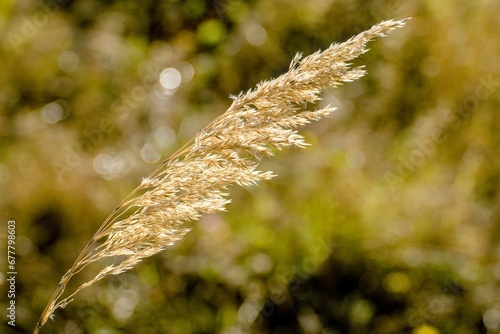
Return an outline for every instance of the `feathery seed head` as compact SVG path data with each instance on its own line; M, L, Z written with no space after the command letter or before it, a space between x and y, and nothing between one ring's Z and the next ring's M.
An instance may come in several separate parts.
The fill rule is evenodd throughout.
M263 172L256 169L262 157L273 155L273 151L291 146L302 148L307 145L296 130L312 121L316 121L330 114L335 108L328 106L322 109L311 111L302 110L304 105L318 101L322 91L359 78L366 73L363 67L351 67L350 61L367 51L366 43L377 37L384 37L391 31L405 25L407 19L398 21L390 20L382 22L342 43L332 45L322 52L318 51L304 58L299 52L292 60L288 72L274 79L259 83L256 88L232 97L233 101L228 110L206 127L187 145L165 161L148 177L144 178L138 188L121 203L102 225L82 252L73 266L63 278L43 313L35 330L37 333L57 308L66 306L76 293L107 276L121 273L133 267L144 258L154 255L183 237L190 230L182 227L184 222L199 219L202 214L222 212L230 201L224 190L234 184L245 186L252 185L261 180L267 180L275 176L270 172ZM93 279L82 285L66 298L58 302L69 279L91 263L115 256L125 256L121 262L107 266Z

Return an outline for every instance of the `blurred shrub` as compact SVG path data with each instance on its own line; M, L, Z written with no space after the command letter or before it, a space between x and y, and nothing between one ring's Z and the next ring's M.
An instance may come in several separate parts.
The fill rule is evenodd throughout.
M204 217L183 242L130 272L90 289L46 326L57 332L226 333L250 332L357 333L480 333L500 330L499 166L499 79L498 1L440 1L252 1L92 1L7 1L1 3L0 154L1 211L18 222L18 327L31 329L58 281L107 214L164 157L173 152L231 103L227 96L250 88L261 80L284 72L296 51L306 54L347 38L381 20L413 16L410 25L390 38L376 42L359 63L366 64L369 74L360 81L326 93L322 103L332 103L340 109L330 120L309 126L305 134L312 146L303 152L288 152L265 164L281 177L255 188L232 189L233 203L226 215ZM162 85L162 78L177 78L176 84Z

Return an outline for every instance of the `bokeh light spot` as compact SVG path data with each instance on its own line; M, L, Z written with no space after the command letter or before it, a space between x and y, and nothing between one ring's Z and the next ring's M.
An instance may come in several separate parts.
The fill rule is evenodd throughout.
M432 326L428 325L422 325L420 326L419 326L412 331L412 334L438 334L440 333L438 329Z
M350 317L353 322L357 324L363 325L367 323L373 317L374 311L374 307L370 301L364 300L358 300L353 305L350 313Z
M136 307L139 300L138 295L135 291L131 290L126 290L128 291L123 292L121 296L117 299L113 305L112 312L115 319L122 321L126 320L131 317Z
M145 144L141 150L141 156L143 160L149 163L155 163L159 161L161 157L161 155L157 148L153 144L149 143Z
M106 179L118 179L124 177L128 173L135 163L135 159L131 153L125 151L115 155L107 154L100 154L95 158L93 163L95 171L101 175Z
M181 75L177 69L173 68L166 68L161 72L160 77L160 82L162 86L166 89L171 90L177 89L180 84L182 79Z
M483 317L483 321L486 327L490 330L495 331L499 329L500 327L500 311L499 311L495 309L489 309L484 313Z
M267 33L266 31L261 25L257 24L253 24L246 28L245 30L245 37L246 39L251 45L256 46L260 46L264 44L267 40Z
M408 291L411 287L411 281L407 274L400 272L395 272L388 275L387 275L384 281L384 285L386 289L388 292L397 293L404 293Z
M200 24L197 31L197 37L199 41L204 44L213 45L217 44L226 34L226 29L224 25L218 20L213 19L209 19Z
M406 249L403 254L403 259L407 265L414 267L420 265L424 258L423 254L419 249L414 247L409 247L411 248Z
M46 105L42 108L41 112L42 118L46 123L50 124L54 124L58 122L62 119L64 115L64 111L61 105L55 102Z
M162 126L160 127L154 131L154 137L155 141L159 146L163 147L167 147L171 145L175 142L176 136L176 135L173 129L167 126Z
M313 309L307 307L303 307L299 312L297 316L299 322L305 333L317 333L322 331L323 326L318 316Z
M182 79L183 82L187 82L191 80L193 78L194 74L194 69L192 65L186 62L181 62L181 63L177 65L177 67L181 75Z
M252 257L252 258L250 263L253 270L257 273L264 274L269 272L272 268L272 261L270 257L266 254L263 253L259 253Z
M66 72L73 72L78 69L80 61L79 58L74 52L70 51L64 51L58 58L58 65L61 69L62 70Z

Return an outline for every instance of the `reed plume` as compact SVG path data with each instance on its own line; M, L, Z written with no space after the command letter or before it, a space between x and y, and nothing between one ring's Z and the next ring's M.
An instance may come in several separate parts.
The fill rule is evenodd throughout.
M274 150L289 147L306 147L303 137L297 133L297 129L312 121L319 120L336 109L330 106L314 111L304 111L304 104L318 101L323 90L358 79L366 73L362 66L352 68L348 62L367 51L366 43L377 37L383 37L393 30L404 26L407 19L398 21L390 20L382 22L340 44L333 44L323 52L319 51L303 58L298 54L294 57L287 72L275 79L262 82L254 89L234 97L230 108L206 127L172 156L167 159L126 198L116 207L90 240L67 273L63 276L36 325L34 333L38 332L57 308L64 308L78 292L109 275L119 274L133 267L144 258L151 256L161 251L167 246L181 239L190 230L182 226L186 222L200 219L201 215L217 213L225 210L225 205L230 202L226 189L233 184L245 186L254 184L260 180L267 180L273 177L272 172L257 171L258 162L264 157L272 156ZM105 267L91 280L83 284L68 296L61 299L69 280L89 265L106 258L111 258L118 262Z

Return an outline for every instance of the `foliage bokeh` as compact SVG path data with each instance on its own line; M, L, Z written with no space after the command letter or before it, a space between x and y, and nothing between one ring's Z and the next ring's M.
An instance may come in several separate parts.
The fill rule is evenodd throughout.
M305 150L278 152L276 159L263 161L263 168L274 170L279 176L256 187L231 189L233 202L225 215L207 216L194 224L186 239L127 273L106 280L83 292L43 328L48 332L69 333L495 333L500 330L499 119L497 109L500 102L500 42L496 36L500 23L500 4L496 1L349 1L345 0L279 1L200 0L177 1L3 1L0 8L1 43L0 58L0 177L2 222L14 218L17 223L17 328L31 331L55 286L105 217L159 163L230 105L229 95L245 91L260 81L283 73L296 52L308 54L349 37L384 19L413 17L405 28L371 44L371 50L355 62L368 66L366 77L325 93L323 103L339 107L331 118L311 125L303 132L311 146ZM4 270L0 284L6 287Z

